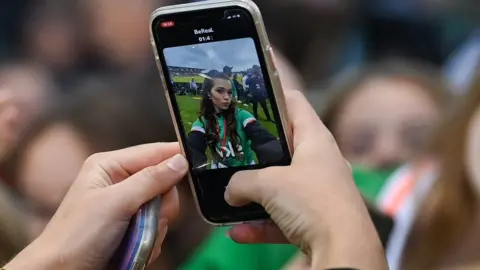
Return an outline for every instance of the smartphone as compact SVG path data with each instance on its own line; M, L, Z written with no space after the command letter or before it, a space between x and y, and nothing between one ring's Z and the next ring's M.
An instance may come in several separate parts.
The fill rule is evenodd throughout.
M227 225L269 218L261 205L253 204L242 207L231 207L224 200L225 188L233 174L239 171L265 168L271 166L290 166L292 153L292 132L286 117L284 96L273 54L258 7L252 1L242 0L215 0L163 7L154 11L151 17L151 39L157 64L178 138L190 166L189 176L199 211L206 221L215 225Z
M148 202L141 207L131 221L119 247L116 251L107 269L112 270L142 270L146 268L150 259L151 254L154 247L158 226L158 215L160 207L160 198L158 195L156 198Z

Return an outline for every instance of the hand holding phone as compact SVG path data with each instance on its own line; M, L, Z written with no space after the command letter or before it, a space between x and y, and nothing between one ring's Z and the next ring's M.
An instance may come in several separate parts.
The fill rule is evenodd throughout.
M155 200L151 205L151 200L162 193L162 206L160 210L162 221L153 231L160 230L158 237L158 244L162 243L166 229L166 224L177 216L179 203L178 196L175 186L186 174L188 169L187 162L184 157L178 154L179 148L177 143L152 143L93 155L86 160L77 177L51 220L40 236L6 265L6 269L102 269L107 265L125 232L132 216L148 212L143 210L152 206L158 210ZM155 216L152 223L145 221L143 227L149 232L152 226L146 227L158 221ZM147 244L141 241L140 246ZM137 213L141 207L142 211Z
M231 207L225 202L223 194L232 175L239 171L265 168L272 166L286 166L291 164L292 144L291 132L285 113L283 91L274 62L273 55L258 8L252 1L238 0L223 0L221 1L208 1L160 8L153 13L151 21L151 36L155 55L179 141L190 164L190 179L200 212L207 222L217 225L230 224L268 218L268 214L259 204L252 204L241 207ZM200 94L179 95L173 90L184 87L193 77L201 84ZM247 74L254 75L246 79L249 92L236 88L231 77L243 79Z
M313 269L325 269L332 266L348 266L360 269L386 269L384 251L366 207L352 179L352 173L330 132L322 123L304 95L297 91L286 91L288 112L295 138L295 147L294 162L288 167L273 167L263 170L239 172L233 176L226 190L225 197L229 204L239 207L253 201L265 206L273 221L251 224L241 224L233 226L228 234L234 241L241 243L282 243L289 242L298 246L305 252L312 256Z

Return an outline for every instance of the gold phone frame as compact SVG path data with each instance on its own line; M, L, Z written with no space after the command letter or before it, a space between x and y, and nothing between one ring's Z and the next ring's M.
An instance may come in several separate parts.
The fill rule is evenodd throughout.
M265 28L261 13L257 5L253 2L249 0L209 0L198 2L161 7L157 9L152 13L150 21L150 37L158 70L160 75L173 124L174 124L176 135L180 143L182 153L185 155L185 150L178 126L180 119L176 119L171 102L170 94L168 89L164 71L160 60L155 42L153 30L153 23L158 16L177 13L225 7L240 7L246 9L251 15L254 21L256 31L258 35L262 49L259 53L262 53L266 62L268 75L270 79L283 130L287 143L290 156L293 156L293 134L291 126L288 121L285 101L282 84L280 79L278 70L275 65L273 50L268 38ZM205 221L211 225L220 226L224 226L251 222L252 221L239 222L217 223L208 220L202 213L191 174L189 173L188 177L195 200L197 210Z

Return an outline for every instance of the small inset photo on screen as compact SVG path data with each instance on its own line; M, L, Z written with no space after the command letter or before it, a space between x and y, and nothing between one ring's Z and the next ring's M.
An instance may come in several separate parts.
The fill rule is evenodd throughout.
M258 164L269 164L279 161L284 155L276 123L271 104L272 100L269 96L253 39L247 38L230 40L167 48L163 50L178 109L185 134L187 149L190 153L190 161L195 169L213 169L246 166Z

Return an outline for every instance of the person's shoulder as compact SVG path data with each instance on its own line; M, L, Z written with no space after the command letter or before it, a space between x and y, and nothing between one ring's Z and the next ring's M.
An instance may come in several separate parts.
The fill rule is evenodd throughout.
M253 117L253 114L246 110L241 108L238 108L237 107L236 112L237 117L241 117L246 118L244 117L248 118Z
M249 112L249 111L239 108L237 108L236 114L237 120L242 122L242 126L245 127L250 123L255 122L256 120L252 113Z
M197 120L193 122L192 126L191 131L196 131L200 132L205 133L205 126L203 122L199 119L197 119Z

